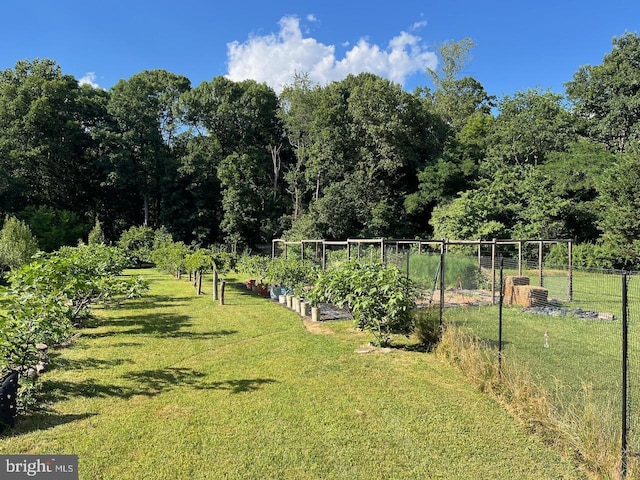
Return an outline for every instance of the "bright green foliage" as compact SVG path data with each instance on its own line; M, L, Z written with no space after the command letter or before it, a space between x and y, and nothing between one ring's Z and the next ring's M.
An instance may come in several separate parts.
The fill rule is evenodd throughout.
M630 152L622 155L602 176L600 183L600 202L603 212L599 226L604 233L602 238L615 262L616 267L627 267L640 265L640 192L638 188L640 180L640 152Z
M326 302L351 311L359 328L369 330L375 337L379 346L388 345L392 334L410 335L414 328L414 312L416 295L415 286L400 270L394 267L387 268L381 264L372 264L364 265L354 262L347 262L320 275L311 292L313 303Z
M14 295L9 297L8 310L6 316L0 316L0 375L16 369L22 373L37 363L37 356L36 343L44 343L50 345L55 345L67 339L70 334L72 326L68 308L65 303L66 297L60 293L49 293L29 292L21 295Z
M253 255L245 254L240 257L236 266L236 270L241 273L244 273L250 275L252 279L256 279L261 283L263 283L267 277L271 260L271 257L260 255Z
M38 251L38 244L31 232L30 228L22 221L14 217L7 216L0 232L0 273L6 269L16 269L31 261L32 256Z
M148 287L140 277L123 278L119 276L123 270L126 260L119 249L102 245L83 245L78 247L66 247L46 257L42 257L11 274L10 279L11 284L10 291L16 298L35 296L42 298L61 295L70 302L67 306L69 318L74 321L80 320L88 315L90 306L96 303L112 303L122 299L139 297Z
M268 266L267 275L267 279L269 283L291 288L297 294L303 294L306 286L313 284L317 278L319 273L319 268L316 264L309 260L289 259L282 257L278 257L271 260Z
M90 226L82 219L77 214L67 210L62 210L45 206L34 207L30 206L19 213L20 218L23 218L30 227L35 237L37 238L40 249L46 252L52 252L63 246L70 246L77 245L79 240L85 238Z
M152 261L151 255L154 245L155 237L155 233L152 228L143 226L134 226L122 233L117 244L125 253L129 260L129 265L138 267L144 264Z
M96 303L111 304L122 299L138 298L148 289L148 283L141 277L120 277L126 258L117 248L100 245L84 245L77 247L66 247L48 256L41 256L31 263L11 272L6 315L0 315L0 373L16 370L24 374L38 363L37 343L56 345L68 340L74 325L88 315L90 306ZM34 377L19 394L22 405L35 401L31 396L35 382Z
M191 272L198 271L209 272L213 270L214 264L213 252L209 249L198 248L185 256L185 268Z
M101 223L96 219L94 226L88 235L88 245L98 245L102 244L103 245L106 243L104 233L102 229Z
M190 252L189 247L182 242L165 241L151 251L151 259L156 266L161 270L179 277L186 269L185 261Z
M640 140L640 50L640 39L636 33L625 33L621 37L613 39L613 50L605 56L601 65L594 66L588 65L581 67L574 75L573 80L566 84L567 93L574 106L576 113L582 117L584 121L591 138L604 143L614 152L623 152Z

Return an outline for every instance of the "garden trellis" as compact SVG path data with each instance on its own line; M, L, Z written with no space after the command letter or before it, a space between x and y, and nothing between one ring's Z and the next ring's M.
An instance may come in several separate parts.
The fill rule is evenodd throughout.
M475 258L478 272L472 272L467 269L465 274L453 278L454 285L438 285L441 295L445 288L458 288L463 291L465 285L479 286L475 274L484 275L487 284L485 290L489 290L492 304L496 304L498 295L497 272L501 261L506 265L510 272L522 276L524 272L530 279L530 285L548 288L551 293L550 300L571 301L572 295L573 263L572 259L573 243L572 239L524 239L454 240L371 238L341 240L309 239L294 241L279 239L272 240L272 257L280 256L312 260L326 270L332 263L351 260L370 262L377 261L387 264L393 264L406 271L408 277L426 287L432 282L427 281L434 277L435 271L421 276L419 258L427 256L444 256L442 265L445 269L447 264L446 258L465 258L472 262ZM545 264L545 256L550 246L562 244L567 245L567 253L563 268L548 268ZM442 301L446 303L449 297L445 296ZM465 278L466 274L475 278ZM443 282L446 276L440 275Z

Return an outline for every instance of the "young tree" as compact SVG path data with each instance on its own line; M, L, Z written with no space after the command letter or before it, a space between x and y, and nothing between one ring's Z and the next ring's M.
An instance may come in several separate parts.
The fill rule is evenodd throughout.
M7 216L0 232L0 274L7 269L14 270L30 262L33 255L38 252L38 244L29 227L26 223L12 216Z

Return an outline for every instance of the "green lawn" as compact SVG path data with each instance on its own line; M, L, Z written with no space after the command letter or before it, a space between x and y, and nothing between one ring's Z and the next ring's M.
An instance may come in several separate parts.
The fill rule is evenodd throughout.
M525 479L583 478L577 469L535 437L527 435L499 405L470 386L456 370L427 354L409 350L361 354L354 352L371 339L368 335L352 331L350 322L324 322L324 334L309 333L297 315L272 302L251 295L239 288L227 288L226 306L215 305L208 294L197 298L190 283L149 270L141 272L152 282L148 297L127 303L125 308L96 310L95 327L85 328L73 348L52 352L54 368L42 377L50 399L48 411L20 419L15 430L0 439L0 451L9 454L79 454L81 479L187 479L210 478L241 479L351 479L458 478Z

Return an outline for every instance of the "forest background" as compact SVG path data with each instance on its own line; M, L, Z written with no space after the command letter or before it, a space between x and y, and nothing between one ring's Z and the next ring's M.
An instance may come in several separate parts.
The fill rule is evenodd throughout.
M580 245L581 266L640 268L640 40L636 34L626 33L612 41L612 49L599 65L581 67L565 85L565 95L533 89L498 98L489 94L475 78L461 74L475 43L469 38L443 43L438 50L440 68L424 72L432 85L407 92L399 85L367 72L324 85L316 85L302 71L278 94L269 86L250 80L235 82L221 75L194 87L188 78L163 70L147 70L121 80L108 91L80 83L50 59L22 60L0 73L0 212L3 218L16 217L27 223L45 252L83 240L98 220L108 241L114 241L131 226L165 227L177 241L206 246L223 242L236 249L264 244L277 236L289 239L367 237L474 239L508 238L574 238Z

